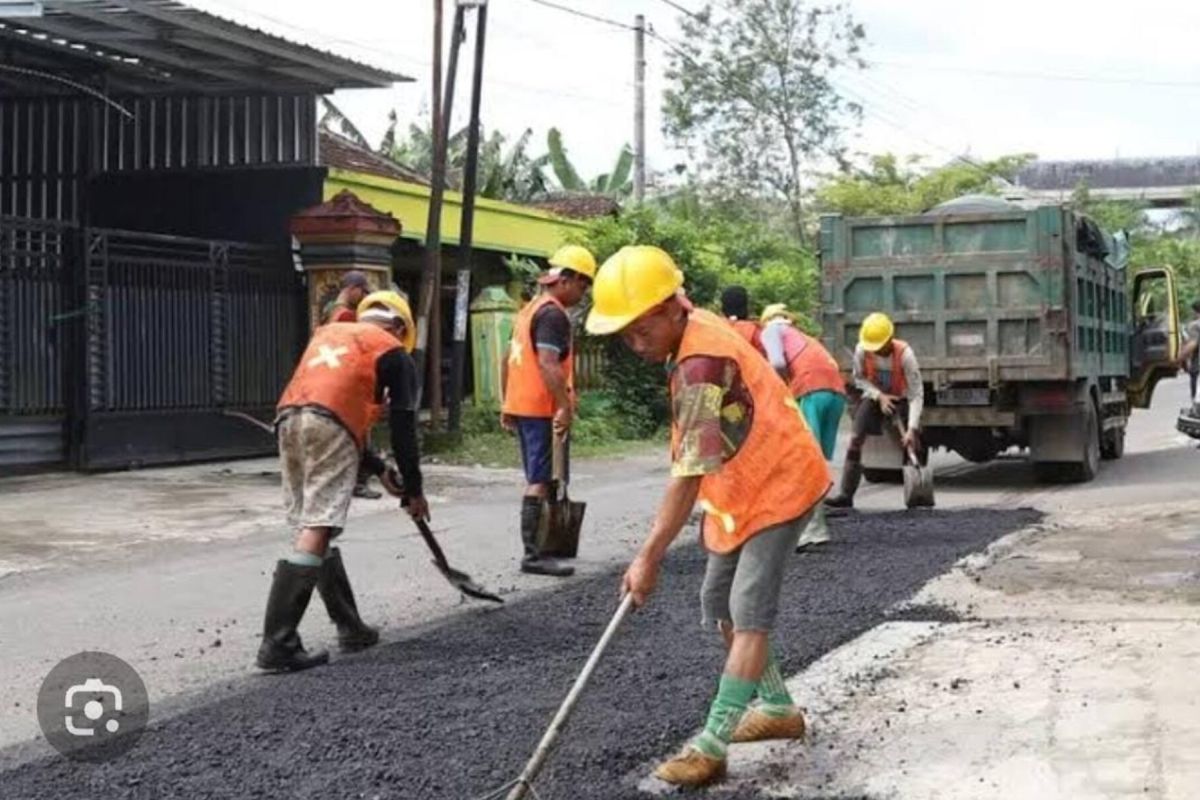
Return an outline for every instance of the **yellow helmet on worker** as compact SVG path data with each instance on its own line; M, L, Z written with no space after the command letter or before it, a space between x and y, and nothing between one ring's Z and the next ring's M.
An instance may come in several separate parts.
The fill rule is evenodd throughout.
M599 270L594 281L592 308L584 325L588 332L597 335L605 335L617 333L638 318L679 292L683 284L683 275L671 257L662 249L652 246L626 246L606 260Z
M559 248L549 259L550 270L539 279L540 284L548 284L557 281L561 275L563 269L567 269L584 276L594 281L597 273L597 265L594 255L584 246L568 244Z
M411 353L415 346L417 333L412 314L409 304L405 298L397 292L388 290L381 290L369 294L359 303L356 313L359 321L369 317L368 311L381 306L391 312L403 322L404 326L402 345L406 351Z
M869 352L877 352L882 349L894 338L894 326L892 321L887 315L880 312L873 312L865 318L860 329L859 343L862 348Z
M763 311L760 317L760 322L766 323L778 318L782 318L790 321L794 321L794 315L787 307L785 303L774 303L766 306Z

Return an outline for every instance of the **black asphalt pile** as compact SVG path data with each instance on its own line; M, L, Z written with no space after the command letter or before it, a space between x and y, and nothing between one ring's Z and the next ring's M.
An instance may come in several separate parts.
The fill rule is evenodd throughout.
M7 798L188 798L407 798L468 800L517 776L617 605L618 574L564 583L563 588L497 609L479 609L364 654L298 675L256 678L241 694L187 712L149 730L132 752L111 763L90 766L53 758L27 764L0 775L0 796ZM704 562L699 547L691 543L671 554L651 603L628 620L597 672L536 788L544 800L606 800L640 796L635 784L654 759L675 749L701 725L723 661L717 636L699 627L697 598ZM863 514L833 521L835 541L819 553L795 555L785 587L777 641L786 673L796 672L821 655L887 619L887 608L905 599L960 558L1040 518L1037 512L1024 510ZM310 613L324 613L316 599Z

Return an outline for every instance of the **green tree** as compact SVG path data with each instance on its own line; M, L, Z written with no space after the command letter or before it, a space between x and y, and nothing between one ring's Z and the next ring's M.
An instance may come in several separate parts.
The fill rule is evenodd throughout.
M818 4L797 0L723 0L716 12L709 6L701 14L681 16L682 39L678 45L670 44L667 77L671 84L664 95L665 132L679 145L704 154L701 174L751 193L771 195L787 202L792 230L800 243L805 243L805 168L813 159L825 156L842 157L841 134L847 125L856 121L862 109L844 99L832 80L840 70L865 66L858 54L865 32L843 4Z
M959 160L931 169L922 168L922 156L911 155L902 159L891 153L869 156L866 167L849 166L817 189L817 201L820 209L850 216L865 216L921 213L938 204L966 194L996 194L1000 181L1011 181L1022 166L1034 158L1033 154L1016 154L978 163Z

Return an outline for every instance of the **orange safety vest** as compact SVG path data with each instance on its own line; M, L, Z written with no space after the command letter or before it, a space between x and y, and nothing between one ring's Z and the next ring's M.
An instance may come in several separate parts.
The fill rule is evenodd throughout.
M347 322L326 324L316 329L278 403L277 411L292 407L318 406L333 414L354 438L361 449L364 445L369 428L379 419L380 407L377 403L377 360L384 354L402 347L400 341L393 335L370 323Z
M906 378L903 368L903 358L908 346L906 342L894 338L891 359L891 368L888 386L880 386L877 377L876 356L872 353L864 353L864 375L868 381L887 394L902 397L906 396L908 387Z
M792 327L791 331L801 340L800 349L789 359L789 387L795 397L800 397L817 391L826 390L845 395L845 384L836 361L818 340Z
M556 410L554 397L546 386L541 374L536 346L533 337L533 321L539 309L552 302L565 312L565 306L551 295L543 294L526 305L519 313L515 322L508 357L508 373L502 412L514 416L549 418L553 416ZM574 353L572 349L562 363L566 378L568 395L574 398Z
M705 512L703 533L705 548L714 553L729 553L763 530L802 516L819 503L832 484L827 464L793 397L768 363L721 318L705 310L693 310L690 315L677 358L678 363L692 356L707 356L734 360L753 401L753 415L749 434L736 453L717 472L702 477L698 501ZM672 424L672 447L677 453L681 432Z
M761 341L761 325L751 320L730 319L729 322L733 327L745 340L751 344L761 353L766 356L765 350Z

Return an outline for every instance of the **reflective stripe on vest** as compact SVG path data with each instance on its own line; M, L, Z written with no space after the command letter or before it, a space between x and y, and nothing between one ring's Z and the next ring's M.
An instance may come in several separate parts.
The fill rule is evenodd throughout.
M880 385L878 378L878 370L876 364L876 355L868 352L864 353L864 375L868 381L887 394L899 397L906 397L908 386L903 367L903 357L908 348L907 344L900 340L894 339L891 358L891 369L887 386Z
M292 407L319 406L333 414L351 434L360 448L364 446L368 430L379 418L379 407L376 402L377 386L377 361L382 354L402 348L397 338L375 325L367 323L327 323L316 329L278 403L278 410Z
M831 486L831 477L821 450L806 424L796 403L769 364L723 319L707 311L696 310L691 312L677 358L679 362L693 356L711 356L735 361L754 405L750 431L736 453L715 473L702 477L699 498L700 507L705 510L704 543L707 549L718 554L731 552L765 529L801 517L818 503ZM673 424L672 447L678 450L680 433Z
M565 307L551 295L543 294L526 305L519 313L515 322L508 357L508 370L503 407L504 413L516 416L549 418L553 416L556 410L554 397L545 385L538 362L538 354L533 337L533 322L536 315L545 305L552 303L566 312ZM569 395L574 396L573 371L574 352L573 347L562 362Z

